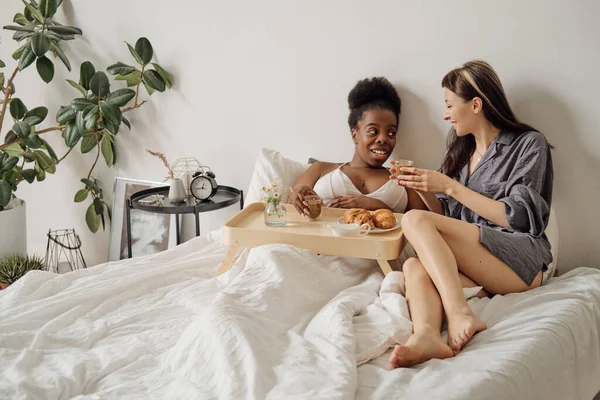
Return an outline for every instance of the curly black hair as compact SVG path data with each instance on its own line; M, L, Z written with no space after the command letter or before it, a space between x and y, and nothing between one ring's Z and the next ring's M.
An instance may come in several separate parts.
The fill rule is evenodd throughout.
M393 112L398 120L401 110L401 99L392 84L384 77L374 77L360 80L350 92L348 96L348 102L350 111L348 122L351 129L355 129L358 123L362 118L364 112L373 109L384 109Z

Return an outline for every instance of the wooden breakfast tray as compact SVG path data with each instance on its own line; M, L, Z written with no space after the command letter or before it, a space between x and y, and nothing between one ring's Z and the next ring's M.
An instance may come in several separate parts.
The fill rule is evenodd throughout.
M224 242L229 246L229 250L220 267L218 275L227 271L232 267L235 255L239 247L250 248L267 244L288 244L301 248L307 249L319 254L361 258L377 260L384 274L391 272L391 268L387 260L397 259L405 244L405 239L400 228L389 232L373 233L356 238L342 237L335 236L327 224L336 222L339 217L343 216L346 210L324 207L321 215L317 221L304 220L292 205L285 204L287 215L287 224L282 227L267 227L264 222L264 215L265 203L252 203L237 214L226 223L224 229ZM403 214L395 214L400 220Z

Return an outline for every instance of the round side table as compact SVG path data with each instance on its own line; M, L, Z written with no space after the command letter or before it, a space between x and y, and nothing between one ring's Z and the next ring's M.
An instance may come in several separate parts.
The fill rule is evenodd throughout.
M240 206L240 210L243 209L243 191L232 187L218 185L217 192L211 199L204 201L199 201L192 197L186 198L184 202L177 203L173 203L168 199L169 186L147 189L134 193L127 201L127 205L126 210L128 257L132 258L131 221L131 209L135 209L151 213L166 214L174 214L176 217L176 241L179 246L180 242L179 215L184 214L195 214L196 237L200 235L200 228L199 213L212 211L224 208L239 202Z

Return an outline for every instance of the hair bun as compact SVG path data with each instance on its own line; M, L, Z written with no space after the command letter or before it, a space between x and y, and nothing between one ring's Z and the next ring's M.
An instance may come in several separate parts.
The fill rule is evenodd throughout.
M394 110L396 114L400 114L400 99L393 85L384 77L373 77L360 80L351 91L348 96L348 104L350 109L356 109L369 104L378 103L382 102L390 106Z

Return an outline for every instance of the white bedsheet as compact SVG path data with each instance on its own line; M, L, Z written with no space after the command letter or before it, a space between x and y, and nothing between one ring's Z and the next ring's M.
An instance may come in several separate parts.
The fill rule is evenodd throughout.
M214 279L214 274L226 252L218 231L153 257L118 262L58 276L43 272L31 273L0 295L0 398L47 399L111 399L162 398L166 399L361 398L504 398L589 399L600 389L600 270L578 269L530 293L470 301L474 309L487 322L490 329L476 336L461 354L450 360L434 360L416 368L387 371L388 352L357 368L357 365L384 352L388 345L405 340L410 330L404 298L395 292L378 293L382 277L374 263L363 260L321 256L285 245L264 246L242 254L234 270Z

